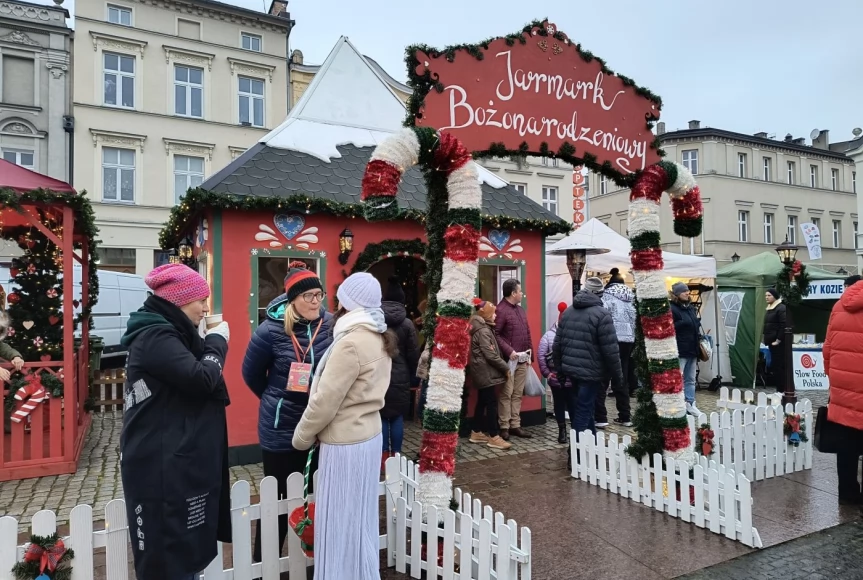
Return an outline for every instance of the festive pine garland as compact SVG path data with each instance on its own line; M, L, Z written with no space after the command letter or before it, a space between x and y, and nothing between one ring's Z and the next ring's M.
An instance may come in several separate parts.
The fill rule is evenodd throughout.
M784 419L783 432L788 439L788 443L796 447L802 442L807 442L808 438L806 431L806 425L805 418L800 414L795 413L791 414L786 413Z
M715 434L708 424L704 423L696 430L696 443L695 441L696 452L708 457L714 454L715 450Z
M683 386L673 320L662 270L664 266L660 244L659 201L664 191L668 191L671 197L675 234L686 237L694 237L701 233L703 208L698 187L690 171L680 164L663 161L649 167L640 174L631 191L629 210L629 230L631 245L631 261L638 299L638 317L644 340L647 367L653 400L662 430L664 456L692 463L694 458L686 415Z
M386 258L397 256L416 257L422 257L426 254L428 247L423 241L418 239L408 240L395 239L385 240L379 243L369 243L359 255L351 269L351 273L361 272L365 272L374 264Z
M379 144L366 168L362 183L362 197L368 221L391 220L399 217L396 195L401 177L405 170L418 163L426 173L429 202L427 281L429 289L428 309L425 321L426 336L434 336L426 407L423 416L423 433L420 454L418 499L424 506L451 507L452 485L464 382L464 373L469 351L469 319L478 269L482 195L476 166L470 154L460 141L448 133L426 128L413 128L401 131Z
M783 268L777 276L776 280L775 287L786 304L791 305L798 305L805 297L809 295L810 277L806 270L806 266L796 259L792 264L783 266Z
M15 564L11 570L13 577L17 580L72 580L72 569L71 562L74 557L74 551L66 548L62 540L56 533L49 536L32 536L22 561Z

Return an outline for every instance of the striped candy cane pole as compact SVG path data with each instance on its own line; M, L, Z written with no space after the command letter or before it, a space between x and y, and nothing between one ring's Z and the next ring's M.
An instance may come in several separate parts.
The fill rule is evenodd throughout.
M694 237L701 233L703 209L699 189L690 171L682 165L663 161L646 169L632 188L629 209L629 231L631 243L631 259L639 307L638 313L643 328L653 397L663 430L665 456L693 463L694 457L687 421L682 379L673 321L663 271L664 266L660 244L659 202L663 192L668 191L671 198L675 233L685 237Z

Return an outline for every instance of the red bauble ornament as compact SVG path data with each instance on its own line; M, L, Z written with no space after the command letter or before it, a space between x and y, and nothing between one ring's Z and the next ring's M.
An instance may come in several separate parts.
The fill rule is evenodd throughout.
M16 277L19 275L20 271L18 268L14 268L10 269L10 274L12 277Z
M20 296L16 293L11 293L7 296L7 300L9 304L16 304L20 301Z

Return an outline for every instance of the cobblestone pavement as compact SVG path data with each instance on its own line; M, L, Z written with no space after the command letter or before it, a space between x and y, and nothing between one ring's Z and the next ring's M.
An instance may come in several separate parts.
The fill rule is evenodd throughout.
M119 471L119 444L122 420L121 412L94 414L90 432L79 462L79 470L73 475L53 476L0 483L0 515L8 515L18 518L22 531L26 530L33 515L40 510L49 509L57 513L59 524L67 523L70 510L78 504L91 504L94 509L94 521L104 520L104 506L112 499L123 497ZM545 424L528 429L535 437L528 439L512 438L513 446L509 451L497 451L482 445L471 444L465 439L461 439L456 458L459 464L565 448L557 442L557 424L550 418ZM257 485L263 477L261 464L234 466L231 470L231 484L242 478L252 483L252 493L257 495ZM408 421L406 425L403 452L410 459L417 455L421 439L421 430L418 423ZM709 413L717 408L718 394L700 390L697 394L697 404L702 412ZM826 402L826 392L811 392L801 395L812 400L815 407ZM635 436L634 430L611 423L605 432ZM613 397L608 397L607 404L610 420L617 416Z
M682 580L760 580L773 579L794 580L858 580L863 578L863 526L859 521L841 525L763 550L744 555L732 560L678 578Z

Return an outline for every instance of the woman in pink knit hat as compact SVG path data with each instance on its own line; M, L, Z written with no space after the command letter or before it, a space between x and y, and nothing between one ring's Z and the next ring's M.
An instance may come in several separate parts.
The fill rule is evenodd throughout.
M229 400L222 372L228 347L229 330L224 321L201 337L197 329L207 311L208 284L197 272L182 264L168 264L155 269L144 280L153 291L139 311L131 313L122 343L128 350L126 373L124 422L121 438L121 472L137 579L187 580L203 570L217 555L217 541L231 542L226 410Z

